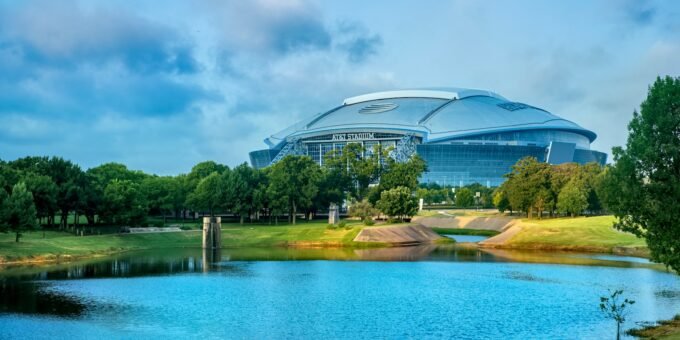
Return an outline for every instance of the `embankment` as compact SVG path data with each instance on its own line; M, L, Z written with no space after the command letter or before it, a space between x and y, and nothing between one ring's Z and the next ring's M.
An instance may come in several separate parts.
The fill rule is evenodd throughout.
M425 244L438 242L444 238L431 229L431 228L418 224L417 225L399 226L371 227L363 228L354 239L354 242L374 242L387 244L395 246L401 246Z

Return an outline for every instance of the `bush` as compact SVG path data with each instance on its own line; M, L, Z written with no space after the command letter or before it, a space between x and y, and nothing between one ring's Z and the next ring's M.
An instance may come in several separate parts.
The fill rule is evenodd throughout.
M364 225L369 226L371 226L375 224L374 220L373 220L369 218L363 221Z
M344 221L342 221L338 223L337 227L340 228L345 228L347 225L348 224Z
M409 188L401 186L381 192L381 197L377 204L378 209L391 218L399 218L402 222L406 216L409 218L417 213L418 205L416 198L412 196Z
M352 225L348 225L343 228L346 230L352 230L354 227Z
M182 225L180 228L180 230L190 230L193 228L190 226Z
M337 229L339 227L333 224L328 224L326 227L326 229L333 230Z
M357 202L350 206L349 212L350 216L354 217L358 217L363 220L369 219L378 214L378 211L373 206L370 202L365 199L363 201Z

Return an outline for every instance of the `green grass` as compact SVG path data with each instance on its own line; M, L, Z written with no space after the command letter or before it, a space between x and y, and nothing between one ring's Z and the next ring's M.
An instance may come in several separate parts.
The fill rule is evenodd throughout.
M49 231L44 233L40 231L25 233L19 243L14 242L14 234L0 234L0 258L8 262L30 258L35 260L46 259L53 259L64 256L75 257L84 257L130 250L180 248L201 248L201 231L138 234L119 234L84 236L75 236L67 232ZM332 230L326 229L326 222L311 222L294 225L283 225L277 226L257 224L222 224L222 247L263 247L297 245L302 246L371 247L383 245L379 244L354 243L353 240L362 228L359 222L347 221L347 225L353 228L349 229L340 228Z
M522 231L515 235L507 241L508 245L518 246L523 245L533 245L562 246L611 248L616 246L629 247L646 247L645 241L629 233L618 231L612 227L614 220L614 216L598 216L594 217L562 218L539 220L523 220L521 225Z
M464 235L487 236L494 236L500 233L494 230L471 229L457 228L441 228L433 227L432 230L441 235Z

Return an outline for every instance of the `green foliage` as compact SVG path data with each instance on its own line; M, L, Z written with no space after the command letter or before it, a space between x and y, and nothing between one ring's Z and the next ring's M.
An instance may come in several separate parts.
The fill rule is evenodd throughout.
M25 183L19 182L13 186L11 195L8 196L4 190L0 190L0 231L5 232L11 232L15 233L15 241L19 242L21 236L24 231L36 229L38 227L36 210L31 192L27 190Z
M365 223L372 220L373 216L377 215L378 212L368 200L364 199L363 201L357 202L350 206L349 211L349 215L353 217L359 217Z
M559 212L571 215L572 217L580 215L584 210L588 208L588 201L586 184L582 179L575 177L570 180L561 190L559 193L558 198L557 208Z
M625 150L618 147L613 149L615 164L603 179L602 190L606 205L618 218L616 228L633 233L646 239L653 260L667 265L680 272L680 105L680 78L665 77L657 79L650 88L646 99L641 105L640 113L634 112L633 117L628 127L629 134Z
M313 200L316 196L319 189L318 185L321 178L321 170L318 164L308 157L304 156L287 156L272 166L269 175L270 184L269 189L269 196L275 202L286 202L288 208L289 214L292 218L292 223L295 224L298 209L305 209L313 206Z
M496 208L502 213L503 213L507 210L511 210L511 207L505 189L501 186L494 192L493 197L493 203Z
M140 185L130 180L114 180L107 185L104 191L101 213L101 219L106 222L116 225L124 225L137 226L145 224L147 213L147 203L146 198L142 193L140 189Z
M197 211L208 211L211 217L213 217L218 209L224 209L225 205L224 175L220 175L217 171L200 180L195 190L187 197L188 206Z
M472 206L474 203L474 199L473 194L471 190L467 188L460 188L456 193L456 206L459 207L466 208Z
M32 193L35 206L36 207L37 217L45 217L49 216L55 212L57 208L56 204L58 187L52 180L50 177L36 174L34 173L29 173L23 179L26 185L27 190Z
M387 166L380 179L380 186L382 190L388 190L399 187L405 187L412 191L415 191L418 185L418 180L422 173L426 171L426 164L424 160L416 154L407 161L402 163L398 162L391 158L387 158Z
M342 187L343 191L348 191L353 198L360 200L365 196L368 190L369 184L376 182L382 173L381 159L386 159L388 151L376 145L372 152L367 152L361 144L355 143L349 143L343 148L341 152L334 150L324 155L324 166L337 178L337 183Z
M345 228L347 227L347 223L344 221L340 221L338 224L338 228Z
M411 191L406 187L400 186L395 188L383 191L381 194L380 199L377 203L377 208L386 215L392 218L399 218L402 222L404 218L414 216L417 212L418 205L415 197L412 196Z
M601 311L605 314L606 317L615 321L617 325L617 331L616 340L620 339L620 326L626 321L626 317L628 313L628 307L632 306L635 302L634 300L630 300L626 298L622 301L621 301L623 290L617 290L613 292L610 291L610 296L600 297L600 302L599 306Z

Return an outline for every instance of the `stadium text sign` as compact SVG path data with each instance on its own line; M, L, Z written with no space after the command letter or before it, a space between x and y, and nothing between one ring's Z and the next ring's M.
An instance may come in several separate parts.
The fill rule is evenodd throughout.
M375 133L343 133L339 134L333 134L332 139L334 141L345 141L366 140L371 140L375 139L374 134Z

